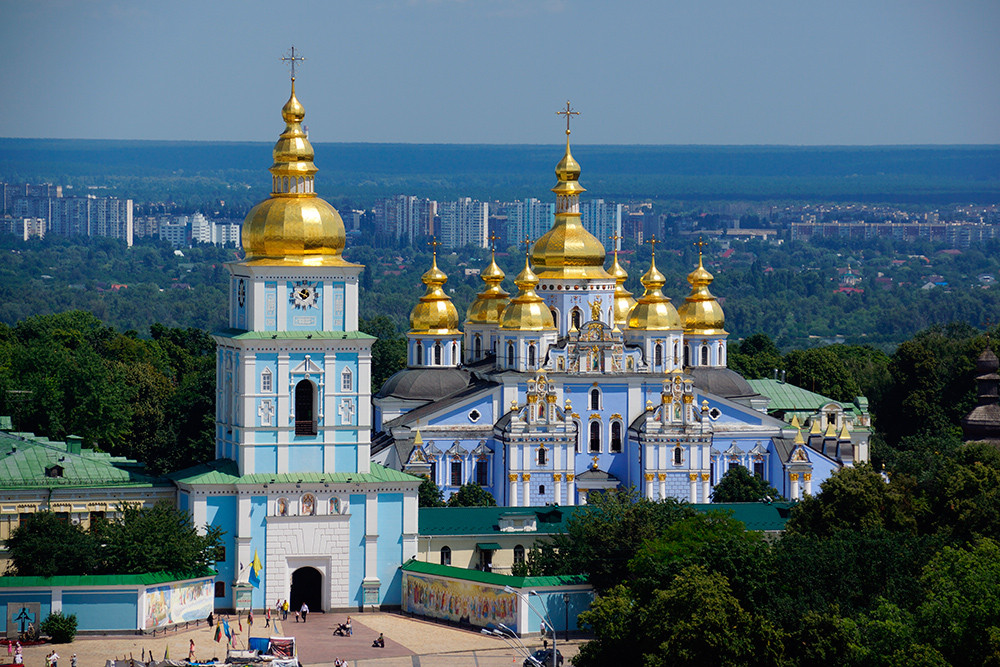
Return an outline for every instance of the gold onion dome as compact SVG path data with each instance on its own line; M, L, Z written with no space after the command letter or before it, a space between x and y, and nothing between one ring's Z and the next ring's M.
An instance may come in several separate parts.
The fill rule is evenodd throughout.
M495 251L491 251L491 263L483 271L480 276L486 284L486 288L478 294L476 298L468 308L466 323L482 323L495 324L499 322L501 314L509 302L509 294L500 286L506 275L495 261Z
M447 275L439 269L436 263L436 251L433 255L432 266L422 275L422 281L427 287L425 294L421 296L410 315L410 333L417 333L441 335L457 334L459 319L457 310L450 298L442 289L447 280Z
M534 291L540 279L531 269L526 255L524 268L515 279L515 284L520 292L513 298L502 312L499 325L501 329L508 330L533 331L554 330L555 326L552 314L542 298Z
M649 269L640 280L645 289L643 295L638 299L628 315L628 328L632 329L652 331L681 330L681 320L670 300L661 291L666 281L665 277L655 266L655 250L651 258L651 264Z
M724 329L725 319L723 309L716 299L709 291L708 287L714 279L713 275L704 268L702 254L699 250L699 260L698 267L688 275L687 279L692 287L692 291L678 310L682 322L686 333L713 335L722 335L727 333Z
M586 190L578 182L581 171L579 163L573 158L570 150L569 129L567 129L566 151L555 171L559 183L551 190L557 195L557 210L553 227L538 239L534 245L531 260L542 278L595 279L611 280L611 276L603 269L606 253L602 243L582 226L578 204L578 195Z
M627 279L628 275L624 268L619 264L618 257L618 252L615 248L613 263L609 273L615 279L616 285L613 299L614 305L614 323L620 326L626 325L628 321L631 309L635 306L636 302L632 294L623 286Z
M281 110L286 126L273 148L272 189L270 198L256 205L245 218L242 230L242 242L246 255L246 263L272 265L350 265L342 257L346 237L342 218L333 206L315 194L314 179L317 169L313 162L314 151L302 126L305 111L295 94L294 78L290 98Z

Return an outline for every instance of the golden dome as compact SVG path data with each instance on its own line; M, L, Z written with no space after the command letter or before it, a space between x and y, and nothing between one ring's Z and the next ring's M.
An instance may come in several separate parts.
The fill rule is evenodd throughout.
M535 291L539 279L532 270L526 255L524 268L515 279L515 284L519 289L519 293L513 298L502 312L499 325L501 329L509 330L532 331L555 330L554 320L551 312L543 300Z
M650 269L640 279L645 289L644 293L637 301L628 316L628 328L638 330L657 331L682 330L681 321L676 310L668 298L661 291L666 280L663 274L655 266L655 251L653 252Z
M478 293L476 298L469 307L467 313L466 324L473 323L495 324L499 322L501 314L509 302L509 293L503 290L501 284L505 277L504 271L495 263L495 251L491 251L491 261L487 268L480 275L481 279L486 283L486 287L482 292Z
M610 280L611 276L603 268L606 255L604 245L581 225L578 200L579 194L586 190L577 182L581 172L579 164L570 153L569 129L567 129L566 153L556 167L558 183L552 190L557 196L557 210L553 227L535 242L530 262L539 270L539 278L599 279Z
M458 334L458 312L448 295L443 291L442 287L447 281L447 275L439 269L436 263L436 251L433 255L432 267L422 275L422 281L427 287L425 294L420 299L411 312L410 317L410 333L442 335Z
M724 330L725 317L721 306L713 295L709 291L708 287L715 277L703 267L702 254L699 250L699 260L698 267L688 275L687 280L692 286L692 291L678 310L679 315L686 333L709 335L724 335L728 333Z
M616 284L613 300L614 306L614 324L622 327L626 325L628 321L631 309L635 306L636 302L631 293L623 286L628 277L627 273L618 261L618 251L615 247L613 257L613 263L609 273L615 280Z
M346 236L342 219L334 207L314 193L314 177L317 170L313 162L314 151L301 124L305 114L304 109L296 97L293 78L291 96L282 109L282 117L287 125L273 148L273 164L269 170L272 175L272 192L270 198L256 205L245 218L242 230L242 242L248 264L283 265L350 265L342 257Z

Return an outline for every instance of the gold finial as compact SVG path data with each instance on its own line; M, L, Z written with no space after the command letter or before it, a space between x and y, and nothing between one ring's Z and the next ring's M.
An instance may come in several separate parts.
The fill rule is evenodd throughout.
M616 233L609 236L609 240L612 240L613 251L617 259L617 255L619 247L619 241L623 238Z
M302 62L306 58L296 55L296 50L293 44L290 50L290 52L281 58L282 61L290 64L291 76L291 80L294 84L295 78L295 74L296 62Z
M526 245L526 257L529 252L530 252L531 240L526 234L525 240L521 242Z
M561 115L565 116L566 120L566 127L567 143L568 141L568 137L571 133L570 129L570 125L571 117L575 115L580 115L580 112L572 110L571 106L569 101L567 101L565 110L556 111L556 115Z
M702 248L707 245L709 244L703 241L703 237L699 237L699 240L692 244L699 248L699 256L701 256L703 251Z
M495 232L491 232L488 239L491 243L491 253L495 254L495 249L496 241L500 240L501 237L497 236Z
M427 245L432 247L432 254L436 262L436 247L442 245L442 243L436 241L436 236L433 236L431 241L427 242Z
M650 245L651 243L653 257L655 257L655 246L656 244L661 242L656 239L655 234L651 236L651 238L647 241Z

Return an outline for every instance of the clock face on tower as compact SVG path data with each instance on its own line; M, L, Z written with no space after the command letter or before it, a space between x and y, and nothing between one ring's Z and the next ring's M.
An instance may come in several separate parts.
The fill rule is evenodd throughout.
M291 289L289 299L292 306L298 309L307 309L312 307L316 307L316 302L318 297L316 284L311 285L306 281L298 281Z

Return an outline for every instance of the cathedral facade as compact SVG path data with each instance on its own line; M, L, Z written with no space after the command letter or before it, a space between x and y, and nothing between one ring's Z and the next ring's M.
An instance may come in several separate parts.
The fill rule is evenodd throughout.
M374 338L358 331L358 279L363 267L344 260L345 229L338 211L314 193L313 150L302 126L304 110L295 95L293 77L291 97L281 111L286 126L273 149L272 195L251 210L242 227L245 260L229 264L229 328L213 334L217 345L216 460L173 475L182 509L191 511L196 525L210 524L224 529L224 554L217 564L216 607L227 609L263 608L287 599L296 610L305 601L313 611L401 603L399 565L416 553L418 479L371 462L371 348Z
M687 276L692 289L678 309L662 291L666 280L653 259L641 281L645 291L637 299L623 287L627 277L615 251L608 267L604 245L580 224L580 164L571 156L568 127L566 152L556 168L555 224L533 243L514 282L517 292L512 296L502 288L505 275L493 259L480 275L486 286L469 308L460 331L458 312L443 288L448 278L434 263L422 278L427 290L411 312L407 367L389 378L376 395L372 460L386 467L432 478L447 496L463 484L475 482L491 492L501 506L584 505L590 492L633 486L647 499L675 498L694 503L710 502L713 487L732 466L741 465L771 483L785 498L800 499L840 467L868 459L867 431L847 413L817 413L811 423L790 422L768 415L769 398L755 391L745 379L727 367L727 335L722 307L709 289L714 278L701 263Z

